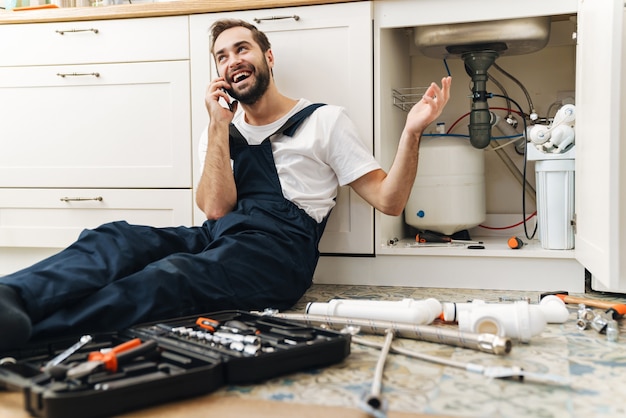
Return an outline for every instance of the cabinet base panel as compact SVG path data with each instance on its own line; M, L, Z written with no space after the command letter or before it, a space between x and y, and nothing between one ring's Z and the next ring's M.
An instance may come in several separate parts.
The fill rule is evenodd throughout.
M319 284L326 284L452 288L536 291L551 291L560 290L575 293L585 293L585 271L583 266L574 259L568 258L553 259L545 258L485 257L427 256L412 257L387 255L379 255L371 258L361 257L343 257L321 256L313 281Z
M626 294L626 282L622 279L616 286L608 287L595 277L595 276L591 275L591 289L595 291L601 292L618 293Z

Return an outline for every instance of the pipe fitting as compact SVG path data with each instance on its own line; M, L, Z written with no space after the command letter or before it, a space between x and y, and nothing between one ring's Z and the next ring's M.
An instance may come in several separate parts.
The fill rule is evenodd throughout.
M608 319L603 316L604 315L599 314L598 313L590 323L591 327L592 328L599 333L602 334L606 333L606 329L608 324Z
M567 321L569 317L569 312L564 302L558 297L554 295L548 295L542 299L538 305L533 305L538 307L543 313L547 323L563 323ZM442 302L443 320L449 322L457 321L458 316L460 312L473 309L480 307L510 306L510 303L486 303L484 300L476 299L471 302L465 303ZM521 299L513 302L520 302L525 301L528 305L528 300Z
M538 305L530 305L525 301L519 301L511 304L487 304L467 310L463 310L457 313L459 329L463 331L468 331L478 333L488 333L497 335L502 337L506 336L524 342L528 342L534 336L538 335L544 330L547 323L544 313Z
M578 306L576 326L581 331L591 328L591 322L595 319L595 314L592 309L588 308L583 304L579 304Z
M540 300L539 306L546 318L547 323L565 323L568 319L570 314L568 310L564 301L555 295L549 295Z

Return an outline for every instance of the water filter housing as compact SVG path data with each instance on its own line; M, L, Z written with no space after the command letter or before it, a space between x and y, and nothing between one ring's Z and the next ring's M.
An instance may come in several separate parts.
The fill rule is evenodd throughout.
M527 146L527 156L529 161L535 161L537 200L537 210L539 238L542 248L554 250L564 250L573 249L575 245L575 238L573 222L575 210L574 206L575 156L575 145L563 153L542 153L530 142Z
M405 223L421 230L429 230L448 235L477 226L485 220L486 213L484 167L484 151L474 148L466 139L447 136L435 136L421 138L417 176L405 209Z

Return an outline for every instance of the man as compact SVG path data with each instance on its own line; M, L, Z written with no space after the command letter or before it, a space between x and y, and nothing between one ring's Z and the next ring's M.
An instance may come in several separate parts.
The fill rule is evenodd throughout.
M347 184L378 210L391 215L401 214L410 193L417 166L419 138L424 129L439 116L448 100L451 79L443 78L441 88L433 83L408 115L395 161L387 174L362 145L353 125L341 108L328 105L312 108L307 100L289 98L279 93L272 76L274 57L267 37L250 24L236 20L217 21L212 28L212 51L220 75L209 84L205 100L210 122L203 139L204 154L202 175L197 188L197 203L208 219L201 227L156 228L116 222L83 232L75 243L60 253L30 267L0 279L0 351L16 348L33 338L121 329L137 323L227 309L287 308L293 305L310 286L319 255L318 244L339 185ZM232 109L222 106L224 100Z

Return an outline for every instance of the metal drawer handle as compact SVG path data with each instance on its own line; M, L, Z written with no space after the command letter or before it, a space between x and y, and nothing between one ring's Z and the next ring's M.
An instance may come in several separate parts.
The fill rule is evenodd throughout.
M289 19L293 19L298 22L301 18L297 15L293 15L291 16L272 16L260 18L255 18L253 19L255 23L259 24L266 20L278 20Z
M103 201L103 197L99 196L91 198L81 197L62 197L60 200L64 202L83 201Z
M72 77L87 76L91 76L98 77L101 75L97 72L92 72L94 73L57 73L57 76L64 78L67 77Z
M99 32L99 30L94 28L89 28L91 29L80 29L60 30L56 30L55 32L61 35L64 35L65 33L69 33L88 32L93 32L94 34L98 34Z

